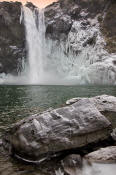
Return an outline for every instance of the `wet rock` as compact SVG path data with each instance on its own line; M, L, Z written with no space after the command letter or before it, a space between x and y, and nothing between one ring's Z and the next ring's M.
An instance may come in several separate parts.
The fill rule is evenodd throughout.
M78 174L79 175L81 171L82 165L82 159L80 155L72 154L74 155L70 155L65 158L62 162L63 168L64 166L64 171L70 175L74 175Z
M82 157L80 155L76 154L71 154L73 155L69 155L62 160L62 163L63 167L77 167L81 168L82 166Z
M82 99L72 105L52 110L53 111L43 113L43 114L33 116L29 118L23 120L14 125L12 129L5 135L3 141L3 145L8 149L10 148L11 152L20 156L26 158L33 160L38 160L56 155L56 156L60 154L65 151L78 148L81 149L81 147L86 146L91 143L96 143L96 144L100 141L106 140L110 137L111 129L111 125L109 121L102 115L91 101L90 99Z
M23 23L20 23L21 9L22 4L19 2L0 2L0 73L11 73L16 74L21 71L22 68L21 61L25 56L25 31Z
M109 163L116 162L116 146L109 146L111 147L102 148L94 152L90 153L84 157L87 159L91 162L96 162Z
M116 142L116 128L112 130L114 131L111 133L111 135L112 137L115 142Z

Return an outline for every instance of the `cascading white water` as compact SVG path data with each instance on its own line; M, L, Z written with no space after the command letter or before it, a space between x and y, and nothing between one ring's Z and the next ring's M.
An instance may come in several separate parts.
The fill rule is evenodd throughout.
M61 45L56 47L55 43L50 40L49 41L45 39L45 26L44 13L44 9L39 9L41 10L36 9L33 11L29 9L30 8L24 6L23 8L24 16L24 20L26 31L26 39L27 43L28 53L27 58L28 56L28 62L26 63L25 74L28 79L28 83L31 84L69 84L70 82L66 78L70 68L70 64L68 60L63 51L61 47ZM71 83L72 85L72 81L71 79Z
M26 7L24 7L24 18L26 30L27 45L28 51L28 61L26 69L26 73L30 84L31 83L34 84L39 83L40 79L42 79L43 71L43 62L45 54L45 32L44 15L44 11L43 9L39 10L35 9L36 10L32 11L28 8Z

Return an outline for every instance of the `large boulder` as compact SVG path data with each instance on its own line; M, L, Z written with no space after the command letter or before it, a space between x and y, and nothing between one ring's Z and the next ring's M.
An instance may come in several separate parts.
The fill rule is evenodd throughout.
M3 141L3 145L13 153L19 156L33 160L39 159L39 160L44 158L53 156L69 150L76 149L83 151L82 147L87 147L88 144L92 144L100 142L106 140L110 137L111 129L111 125L109 121L102 115L91 101L90 99L82 99L77 102L69 106L64 107L52 110L49 112L45 112L39 115L36 115L29 118L23 120L14 125L5 135Z
M4 73L8 74L9 73L16 74L21 71L21 64L23 58L24 60L25 56L25 30L24 25L25 24L21 23L21 8L22 4L19 2L0 2L0 73Z
M116 97L107 95L100 95L102 96L98 96L90 98L90 100L103 115L109 119L113 126L113 128L116 128ZM74 99L67 100L66 103L67 105L75 103L80 100L83 99L83 98L73 98ZM84 98L85 99L86 99L88 98Z

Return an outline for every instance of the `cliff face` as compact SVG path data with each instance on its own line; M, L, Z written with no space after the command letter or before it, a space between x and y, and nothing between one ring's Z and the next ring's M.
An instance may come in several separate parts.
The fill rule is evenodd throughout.
M101 24L101 30L104 36L106 43L106 49L111 53L116 53L116 1L114 0L112 0L109 5L106 11L106 13L104 17L104 19L102 19Z
M24 56L25 58L25 32L24 25L20 23L21 7L21 3L17 2L0 2L0 73L9 73L16 74L20 71L21 67L21 61Z
M57 2L49 6L45 9L46 22L47 26L46 32L46 36L55 40L66 40L69 33L70 32L74 22L77 21L82 21L83 24L82 24L85 29L90 23L89 20L95 19L95 18L99 21L100 25L100 29L105 40L106 44L105 48L109 51L108 52L112 53L116 52L116 22L115 18L116 14L116 1L114 0L108 1L110 0L59 0L59 2ZM92 43L92 40L89 42Z
M87 83L98 84L114 84L116 81L116 29L116 22L115 18L116 14L116 1L114 0L59 0L58 2L53 4L49 6L45 9L46 25L46 37L58 42L55 43L65 43L66 47L65 54L70 61L70 55L73 54L73 61L70 67L70 74L68 70L68 73L72 76L76 76L80 78L78 79Z

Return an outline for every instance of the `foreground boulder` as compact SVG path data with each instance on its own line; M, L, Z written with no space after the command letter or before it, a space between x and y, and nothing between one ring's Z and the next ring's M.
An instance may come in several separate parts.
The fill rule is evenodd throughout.
M116 146L109 146L111 147L102 148L98 150L88 154L88 155L85 156L85 158L92 162L98 162L107 163L116 162Z
M64 107L45 112L39 115L36 115L29 118L25 119L18 123L13 126L11 130L6 133L3 139L3 145L10 151L14 154L26 158L33 160L38 160L56 155L62 152L78 148L79 150L83 147L91 143L97 143L106 140L110 137L111 129L111 123L102 115L91 101L90 99L82 99L75 103L69 106Z
M116 128L116 119L115 121L116 115L116 97L112 96L104 95L100 95L102 96L98 96L90 98L90 100L103 115L109 119L113 126L113 128ZM74 98L69 100L68 101L67 99L66 104L69 105L73 104L82 99L84 98ZM86 97L85 99L87 99Z

